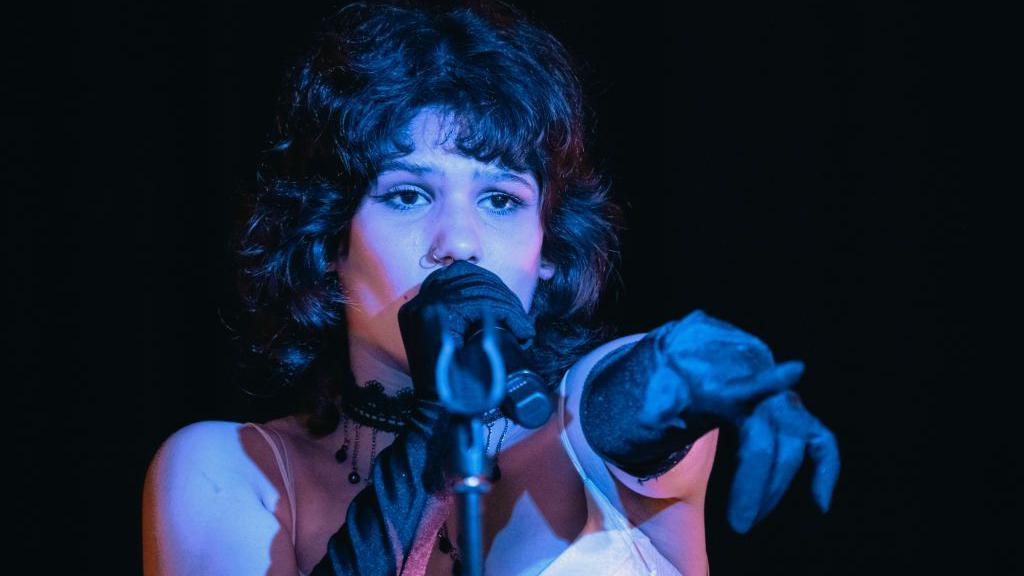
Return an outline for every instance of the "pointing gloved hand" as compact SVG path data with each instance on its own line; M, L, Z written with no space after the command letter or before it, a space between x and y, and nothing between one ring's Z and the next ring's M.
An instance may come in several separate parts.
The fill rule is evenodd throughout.
M776 365L767 346L757 338L698 310L679 320L663 324L638 341L612 351L594 366L585 384L581 400L581 426L587 440L597 453L620 469L643 480L659 476L677 464L700 436L719 426L734 426L740 432L739 463L730 494L728 518L735 531L743 533L775 507L797 472L808 449L815 466L812 490L820 509L827 510L839 470L839 454L834 435L802 406L797 395L789 390L802 375L804 364L796 360Z

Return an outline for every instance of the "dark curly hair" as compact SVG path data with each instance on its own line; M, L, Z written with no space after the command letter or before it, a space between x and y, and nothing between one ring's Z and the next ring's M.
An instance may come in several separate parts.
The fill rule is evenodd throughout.
M538 332L530 353L540 375L552 385L581 356L613 332L593 320L597 302L616 264L622 212L609 198L607 185L586 160L581 88L566 50L555 38L506 5L488 5L448 9L356 3L327 18L314 43L288 75L269 149L260 158L255 185L244 204L236 244L242 309L239 315L240 370L259 368L259 380L269 384L277 396L290 395L289 409L311 412L310 429L317 435L335 430L339 417L335 402L344 377L350 377L344 310L346 299L328 262L347 249L348 228L362 197L384 161L413 151L404 128L424 108L438 108L457 120L453 143L467 157L536 175L541 186L541 220L545 231L542 255L557 268L553 278L539 283L530 312Z

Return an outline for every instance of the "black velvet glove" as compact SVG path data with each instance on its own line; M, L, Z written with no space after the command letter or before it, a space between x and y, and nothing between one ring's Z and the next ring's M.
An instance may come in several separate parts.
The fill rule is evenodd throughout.
M839 458L834 436L802 406L797 395L788 390L802 376L803 364L797 360L776 366L769 348L757 338L698 310L682 319L660 326L638 341L611 352L593 367L583 388L580 408L581 428L589 444L603 459L643 481L665 473L683 458L695 441L712 429L725 425L741 430L740 461L730 498L729 518L733 528L742 533L774 507L799 468L807 446L817 466L813 489L820 506L826 509L839 469Z
M445 499L447 483L444 467L448 450L449 416L437 400L434 372L441 344L437 319L441 314L457 348L461 346L470 330L482 321L484 310L488 310L523 343L535 337L533 325L516 295L492 272L465 261L457 261L447 267L434 271L424 281L417 295L398 310L398 319L409 361L416 399L412 420L389 447L381 451L371 472L371 485L358 494L349 505L345 524L329 540L327 554L312 573L317 576L345 574L368 576L400 574L406 563L430 500Z
M463 260L459 260L430 274L423 282L417 295L398 310L398 320L417 397L433 400L437 398L435 376L436 363L441 346L440 326L443 322L457 349L463 345L466 337L482 324L484 310L490 312L496 323L509 329L523 348L529 348L535 335L533 322L524 309L519 299L498 276L486 269Z
M444 488L443 463L446 451L448 417L440 403L417 399L411 420L392 444L379 453L371 473L371 483L358 494L349 505L344 525L328 540L326 555L314 569L309 576L346 575L379 576L400 574L411 552L420 522L431 499L439 497Z

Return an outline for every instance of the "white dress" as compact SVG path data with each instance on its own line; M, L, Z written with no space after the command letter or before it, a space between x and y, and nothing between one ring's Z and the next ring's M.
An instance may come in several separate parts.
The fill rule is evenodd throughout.
M576 404L568 407L574 414L578 414L579 397L568 398L565 373L559 387L560 396L566 401L559 403L560 434L563 447L583 482L587 498L588 518L584 531L574 542L538 574L542 576L582 575L591 576L680 576L679 571L655 547L648 537L637 527L632 525L610 498L616 493L614 480L598 455L590 449L582 434L577 418L572 418L568 427L566 421L567 401Z
M681 576L679 571L655 547L648 537L638 527L633 526L612 500L616 492L614 480L598 455L590 449L575 417L566 425L566 402L574 402L569 408L574 415L578 413L579 396L569 399L566 388L567 372L559 384L559 395L565 402L559 402L559 423L561 444L583 482L587 500L588 518L582 533L564 549L550 560L512 568L503 561L500 569L485 569L485 574L492 576ZM261 424L245 423L257 430L270 445L284 482L285 491L293 519L296 512L293 476L284 442L272 429L273 438ZM291 533L292 543L295 546L295 534Z

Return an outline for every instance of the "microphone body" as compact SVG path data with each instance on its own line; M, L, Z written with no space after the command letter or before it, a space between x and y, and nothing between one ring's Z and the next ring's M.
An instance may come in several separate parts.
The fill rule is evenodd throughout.
M530 366L524 352L511 332L499 325L494 325L494 339L504 363L507 387L500 408L504 415L524 428L537 428L547 422L554 410L554 401L541 378ZM483 346L485 329L481 328L470 335L465 341L465 345L455 353L462 377L468 381L459 386L460 393L482 395L484 390L490 386L491 373L489 360Z

